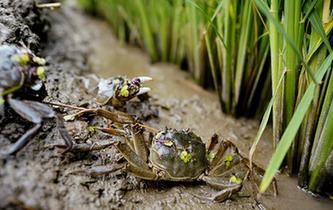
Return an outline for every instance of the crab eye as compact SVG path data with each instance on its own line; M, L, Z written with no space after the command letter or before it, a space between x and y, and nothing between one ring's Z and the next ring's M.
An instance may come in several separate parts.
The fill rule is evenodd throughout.
M131 81L132 83L133 84L138 86L142 83L141 82L139 78L136 78Z

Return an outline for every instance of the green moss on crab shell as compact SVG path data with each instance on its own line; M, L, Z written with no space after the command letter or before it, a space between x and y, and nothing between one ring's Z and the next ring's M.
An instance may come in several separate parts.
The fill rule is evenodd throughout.
M216 154L212 152L208 152L206 156L207 160L211 161L215 158Z
M129 93L128 86L126 85L122 87L120 91L120 95L124 97L128 97L129 95Z
M94 126L88 126L87 129L90 135L91 134L92 135L93 134L97 131L96 130Z
M241 178L234 176L236 175L234 175L230 177L229 182L235 184L241 184L242 183L242 179L239 179Z
M230 166L232 161L233 161L233 156L232 155L228 155L224 158L226 159L224 160L227 167L229 167Z
M36 72L39 79L44 81L46 76L45 75L45 71L44 67L39 66L39 68L38 66Z
M32 59L34 63L38 64L39 65L45 65L46 64L46 60L43 58L39 58L41 57L34 56Z
M28 54L26 53L25 53L21 55L14 55L12 58L12 60L16 62L21 65L27 65L30 60L30 58Z
M187 163L191 161L192 157L192 155L188 152L185 150L183 151L182 151L180 155L180 159L185 163Z

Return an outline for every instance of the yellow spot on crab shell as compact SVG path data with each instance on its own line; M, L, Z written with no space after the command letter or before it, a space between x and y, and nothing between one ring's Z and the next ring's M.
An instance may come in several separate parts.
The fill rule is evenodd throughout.
M227 167L229 167L230 166L232 161L233 161L233 156L232 155L228 155L224 158L226 159L224 160Z
M180 155L180 159L186 164L186 163L190 162L191 158L192 160L192 155L188 152L185 150L183 150Z
M44 58L40 58L40 57L35 56L32 58L33 62L34 62L39 65L45 65L46 64L46 60Z
M216 154L212 152L210 152L207 154L207 158L210 162L211 161L215 158Z
M129 95L128 86L126 85L122 87L120 91L120 95L124 97L128 97Z
M37 72L36 70L38 78L41 80L45 80L45 71L44 67L40 67L42 66L38 67L37 68Z
M155 138L159 139L163 133L163 131L161 131L155 135Z
M25 54L19 55L14 55L12 58L12 60L17 62L21 65L26 65L30 60L30 58L28 54L26 52Z
M166 140L162 143L165 145L171 147L173 144L174 143L170 140Z
M89 133L90 134L94 134L96 130L94 126L88 126L87 129Z
M234 175L230 177L229 182L232 183L237 184L241 184L242 183L242 179L239 178Z

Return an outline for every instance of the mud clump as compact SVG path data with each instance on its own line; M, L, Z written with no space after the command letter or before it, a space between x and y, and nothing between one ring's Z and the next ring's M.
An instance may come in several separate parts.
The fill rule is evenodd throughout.
M2 0L0 4L0 43L17 43L21 42L33 50L37 50L39 46L39 42L45 39L46 32L48 28L47 20L46 19L35 5L35 0Z

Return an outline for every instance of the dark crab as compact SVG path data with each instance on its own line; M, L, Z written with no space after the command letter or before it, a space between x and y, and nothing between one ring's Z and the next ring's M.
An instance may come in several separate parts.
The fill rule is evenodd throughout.
M131 139L123 132L115 130L109 132L122 138L115 144L117 149L129 163L123 169L127 172L139 178L146 180L186 181L191 181L196 180L205 182L209 185L220 190L220 191L208 199L215 201L222 202L241 190L244 182L251 179L252 188L252 193L256 194L257 191L256 186L261 180L264 170L254 165L250 171L248 160L240 155L236 146L229 141L218 141L218 137L214 135L209 143L206 147L199 136L188 130L166 129L156 133L150 145L144 138L142 125L137 124L132 126ZM275 182L271 190L276 193ZM98 168L98 173L103 173L103 169ZM86 172L91 173L95 170L91 169ZM111 172L108 166L106 173Z
M128 162L125 167L115 163L111 166L102 166L70 172L73 173L82 173L96 176L115 171L121 169L139 178L146 180L187 181L191 181L196 180L203 181L215 188L221 189L220 191L209 199L216 201L221 202L229 198L235 193L240 191L244 185L245 181L250 180L253 195L257 192L257 185L261 180L264 170L254 164L250 170L248 160L240 155L236 146L229 141L218 141L218 137L214 135L206 147L200 137L188 130L167 129L160 131L145 125L138 123L132 116L122 112L116 111L109 111L101 108L89 109L58 103L54 103L54 105L66 107L81 110L73 115L75 118L87 113L102 116L121 125L117 127L101 128L95 127L95 129L110 134L119 138L114 144L118 150ZM145 140L144 130L146 129L155 134L151 142ZM276 194L275 180L271 190Z
M2 45L0 48L0 118L3 118L5 106L9 106L19 115L26 120L35 124L35 125L22 136L6 151L0 152L3 155L14 155L28 143L36 134L45 118L54 118L56 115L52 108L45 104L37 101L42 100L46 95L46 93L43 81L45 77L45 71L43 66L45 63L45 59L35 56L28 48L22 48L12 45ZM60 124L59 129L66 142L67 148L70 148L72 144L65 130L61 123Z

